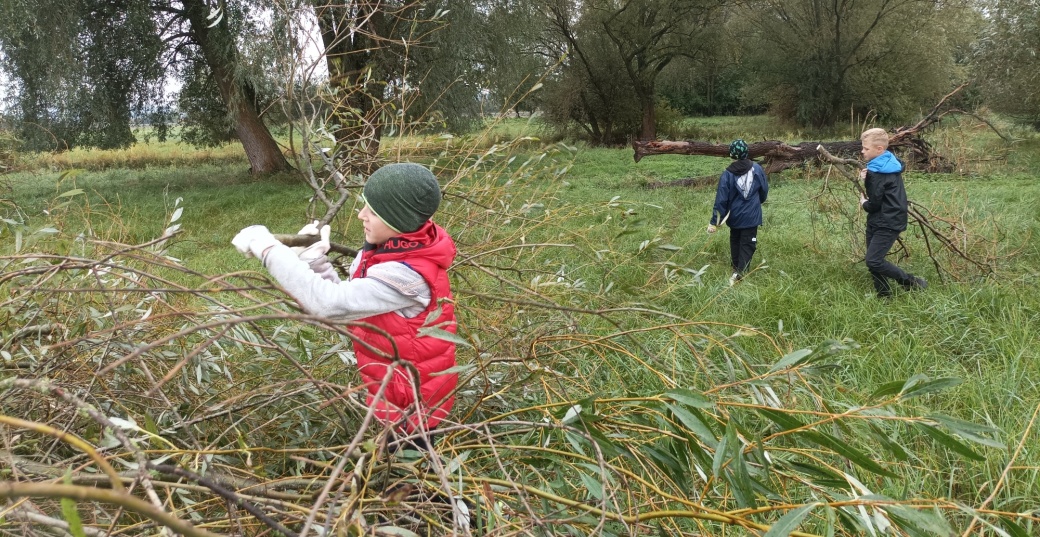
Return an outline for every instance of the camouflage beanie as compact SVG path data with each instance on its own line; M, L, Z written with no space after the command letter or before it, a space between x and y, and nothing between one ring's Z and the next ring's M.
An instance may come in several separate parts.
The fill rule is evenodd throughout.
M409 233L418 230L438 209L441 198L441 191L435 175L424 166L412 163L395 163L381 167L368 178L363 190L363 196L370 209L386 224L395 231L402 233Z
M749 149L747 143L741 139L736 139L729 146L729 157L736 160L747 159L749 155Z

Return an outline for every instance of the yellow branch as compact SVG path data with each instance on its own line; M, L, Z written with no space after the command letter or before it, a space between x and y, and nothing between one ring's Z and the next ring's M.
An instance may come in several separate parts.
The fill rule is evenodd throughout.
M60 431L49 426L4 415L0 415L0 423L31 430L51 436L72 445L88 455L109 478L113 489L120 494L124 489L118 472L85 441L74 434Z
M10 499L24 497L67 498L79 501L98 501L117 505L127 510L137 513L188 537L220 537L219 535L196 527L164 511L159 510L147 502L136 497L106 489L68 485L33 483L0 482L0 498Z
M658 510L632 515L625 515L605 511L578 500L568 499L537 488L519 484L500 479L460 476L461 481L477 484L497 485L509 489L520 489L529 494L583 511L593 515L630 524L661 518L688 518L712 521L738 526L765 532L771 529L769 525L756 523L738 516L715 512L683 510ZM815 534L793 531L788 535L796 537L820 537Z

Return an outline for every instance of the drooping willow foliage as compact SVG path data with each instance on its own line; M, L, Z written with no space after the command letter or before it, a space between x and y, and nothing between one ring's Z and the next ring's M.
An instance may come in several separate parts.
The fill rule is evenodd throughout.
M792 349L758 330L679 316L613 292L599 276L630 269L645 295L673 292L685 284L682 266L625 266L627 253L561 222L600 222L607 205L562 206L555 197L571 161L566 146L534 151L522 140L477 151L438 154L430 163L448 184L438 222L451 231L460 249L451 273L459 314L459 387L453 416L429 436L434 448L419 453L381 427L366 409L346 326L304 314L260 271L212 275L195 272L169 253L191 211L174 210L166 233L149 243L126 246L65 222L55 233L0 256L0 312L4 371L0 381L1 532L12 535L159 535L161 526L182 535L885 535L950 535L969 524L1019 536L1038 521L1013 502L964 505L953 499L920 497L912 479L920 450L940 450L972 460L1006 445L993 428L923 411L914 399L953 385L957 379L917 377L896 380L867 396L831 389L842 373L835 363L851 342L832 341L813 349Z

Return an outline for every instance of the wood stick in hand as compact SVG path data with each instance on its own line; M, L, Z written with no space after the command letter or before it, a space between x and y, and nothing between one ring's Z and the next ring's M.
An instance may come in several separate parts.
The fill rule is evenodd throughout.
M306 247L312 245L320 239L319 235L276 234L275 234L274 235L275 239L287 246L292 247ZM330 251L352 257L356 256L359 251L337 243L330 243Z

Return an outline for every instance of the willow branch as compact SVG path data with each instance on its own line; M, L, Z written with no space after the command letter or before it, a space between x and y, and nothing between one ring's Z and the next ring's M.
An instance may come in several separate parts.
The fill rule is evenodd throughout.
M274 234L275 239L287 246L294 247L307 247L319 241L320 235L304 235L282 234ZM357 250L337 243L330 243L330 251L351 257L357 256L358 252Z
M0 498L9 499L28 497L35 498L66 498L82 502L97 501L116 505L126 510L139 514L188 537L220 537L219 535L196 527L191 524L153 506L147 502L136 497L106 489L68 485L32 483L0 482Z

